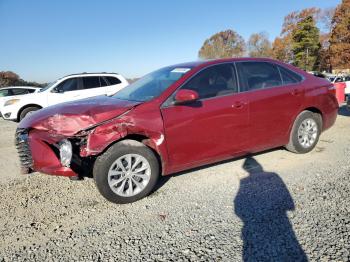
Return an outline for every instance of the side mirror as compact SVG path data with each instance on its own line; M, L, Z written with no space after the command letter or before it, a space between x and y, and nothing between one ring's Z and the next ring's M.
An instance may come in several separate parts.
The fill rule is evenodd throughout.
M175 96L175 104L183 104L193 102L199 99L199 94L195 91L187 89L182 89L178 91Z
M51 92L54 93L64 93L64 91L63 90L58 88L59 87L54 87Z

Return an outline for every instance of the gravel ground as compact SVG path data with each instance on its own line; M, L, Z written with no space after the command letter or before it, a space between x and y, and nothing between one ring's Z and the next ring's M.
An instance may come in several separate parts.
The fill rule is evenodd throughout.
M314 151L305 155L295 155L280 148L248 158L238 159L172 176L161 180L160 186L151 196L130 205L117 205L106 202L98 193L92 180L76 181L39 174L24 176L18 175L18 165L12 141L16 124L0 121L0 197L0 261L23 261L27 260L44 261L186 261L258 261L350 261L350 135L350 113L343 109L334 127L324 133Z

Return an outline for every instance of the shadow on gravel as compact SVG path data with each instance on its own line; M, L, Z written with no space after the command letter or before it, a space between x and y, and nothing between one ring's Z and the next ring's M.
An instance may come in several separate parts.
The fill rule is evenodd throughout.
M345 105L343 105L339 108L338 113L339 115L346 116L350 116L350 101L349 103L349 107L348 107Z
M261 165L252 157L248 157L243 164L243 168L248 172L248 176L241 179L239 190L234 201L234 210L236 214L244 223L241 236L243 241L243 261L307 261L307 258L295 235L291 224L287 215L287 210L294 210L294 202L286 186L278 174L264 171Z

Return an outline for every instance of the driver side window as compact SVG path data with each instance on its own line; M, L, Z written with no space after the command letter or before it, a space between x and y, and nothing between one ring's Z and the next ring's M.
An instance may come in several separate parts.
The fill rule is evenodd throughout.
M77 78L71 78L64 81L60 84L57 86L57 90L59 90L61 92L75 91L78 90L78 83Z
M237 93L238 89L233 65L230 63L223 64L212 66L200 72L180 89L187 89L195 91L199 94L199 99L203 99L220 96Z

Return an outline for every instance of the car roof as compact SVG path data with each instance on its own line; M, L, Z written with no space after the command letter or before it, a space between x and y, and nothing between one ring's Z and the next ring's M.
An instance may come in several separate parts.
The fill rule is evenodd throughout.
M85 75L83 76L90 75L119 75L118 73L108 72L94 72L90 73L88 72L85 72L81 73L76 73L67 75L61 78L72 76L81 76Z
M183 63L172 65L174 67L188 67L193 68L199 66L203 66L228 62L232 62L251 61L257 61L274 62L278 62L278 61L273 59L267 58L256 58L246 57L243 57L239 58L227 58L217 59L201 60Z
M42 87L27 86L10 86L6 87L1 87L0 90L7 89L12 89L16 88L23 89L39 89Z
M115 73L101 72L100 73L96 72L91 73L85 72L81 73L77 73L66 75L57 79L58 80L60 80L70 78L76 77L89 76L116 76L120 77L122 76L118 73Z

